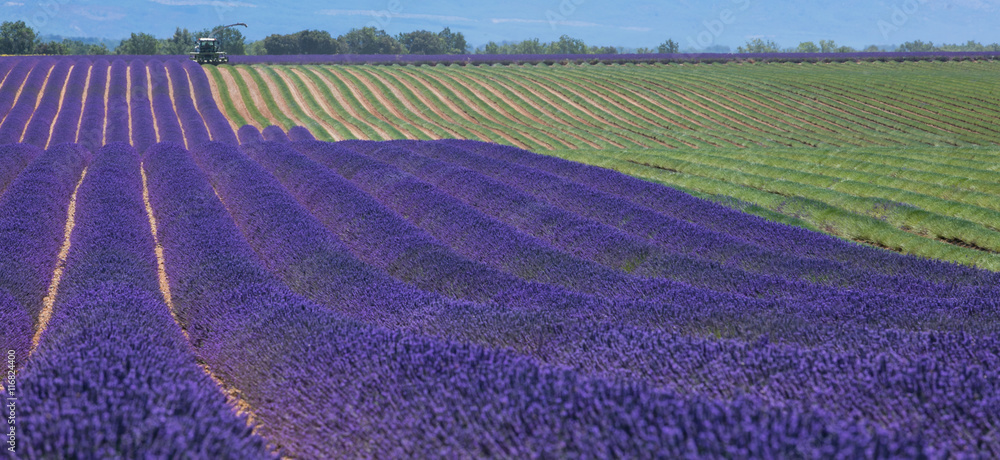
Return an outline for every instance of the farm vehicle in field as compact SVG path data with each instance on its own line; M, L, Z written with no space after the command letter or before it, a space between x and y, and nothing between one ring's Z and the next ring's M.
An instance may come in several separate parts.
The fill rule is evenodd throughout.
M238 26L248 27L245 22L216 27L211 33L212 37L208 37L198 38L194 52L189 53L190 59L195 61L199 64L212 64L214 65L228 63L229 59L227 53L222 50L218 39L213 36L220 30L231 27Z

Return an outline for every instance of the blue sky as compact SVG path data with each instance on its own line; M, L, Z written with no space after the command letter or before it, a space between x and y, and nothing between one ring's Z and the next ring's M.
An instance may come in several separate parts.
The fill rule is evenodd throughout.
M250 27L242 31L252 40L274 33L289 33L305 29L328 30L335 36L355 27L374 25L393 34L421 29L438 31L447 26L464 33L470 44L481 45L489 41L518 40L536 37L548 42L566 34L593 44L635 47L652 47L671 37L685 49L717 45L737 46L757 36L790 48L800 42L833 39L839 44L860 47L872 44L889 45L917 39L939 43L963 42L970 39L986 43L1000 42L1000 29L996 24L1000 7L1000 0L912 0L819 2L743 0L692 1L494 0L483 2L440 0L315 1L310 0L265 1L259 0L0 0L0 19L23 20L43 34L113 38L127 37L130 32L147 32L161 38L171 35L177 26L196 30L234 22L247 22Z

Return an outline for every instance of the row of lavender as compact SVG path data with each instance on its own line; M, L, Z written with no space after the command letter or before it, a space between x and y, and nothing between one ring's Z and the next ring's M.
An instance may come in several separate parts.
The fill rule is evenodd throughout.
M101 58L83 57L50 58L42 57L4 58L0 60L0 145L20 142L44 148L64 143L79 143L92 152L108 143L123 142L132 144L141 152L158 141L170 141L195 145L209 141L236 142L236 136L229 123L216 106L207 77L197 64L179 59L123 56L110 61Z
M607 64L650 63L719 63L748 61L759 62L853 62L857 61L882 62L975 60L993 60L1000 57L1000 52L856 52L851 53L701 53L647 54L575 54L553 55L484 55L480 54L464 55L293 55L231 56L231 62L235 64L298 64L375 65L435 65L439 64L478 65L560 64L575 63Z

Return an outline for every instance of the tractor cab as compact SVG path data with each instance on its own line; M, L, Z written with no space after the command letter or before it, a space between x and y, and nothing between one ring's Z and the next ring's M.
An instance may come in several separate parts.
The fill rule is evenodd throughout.
M225 52L220 51L217 39L213 38L199 38L195 47L195 51L190 54L191 59L201 64L219 64L228 62L228 57Z

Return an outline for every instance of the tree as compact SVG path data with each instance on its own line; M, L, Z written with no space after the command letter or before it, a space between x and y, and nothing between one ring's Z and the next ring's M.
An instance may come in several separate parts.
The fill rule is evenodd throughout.
M587 53L590 54L601 54L603 55L618 54L618 49L613 46L594 46L588 48Z
M562 35L557 42L552 43L548 46L550 54L586 54L588 50L587 46L582 39L573 38L567 35Z
M266 37L263 41L264 54L273 55L287 55L300 54L298 41L291 35L272 34L272 35Z
M881 50L878 46L874 45L870 45L863 50L865 52L880 52Z
M105 44L101 43L102 44L89 45L85 54L90 55L108 55L112 53Z
M920 40L917 40L912 42L906 42L899 46L898 51L905 52L922 52L935 51L935 47L932 42L925 43Z
M489 41L484 47L481 54L494 55L501 54L501 49L500 45L493 41Z
M438 35L444 42L446 50L446 54L467 54L469 47L465 38L461 32L452 32L449 27L445 27Z
M780 51L780 47L774 42L770 40L766 41L760 38L756 38L747 42L745 47L738 47L738 53L775 53Z
M12 22L6 21L0 24L0 54L28 54L32 52L35 46L36 32L23 21Z
M448 54L450 50L444 39L438 34L425 30L420 30L408 33L402 33L398 35L398 40L407 54L428 55L433 55Z
M252 42L247 45L245 50L247 55L263 55L267 54L266 48L264 44L264 40L257 40Z
M547 54L552 49L541 43L540 39L536 38L532 38L512 45L510 51L505 52L502 54Z
M34 54L47 55L66 55L70 54L67 47L61 43L57 42L45 42L41 43L37 43L33 51Z
M116 48L116 54L123 55L152 55L157 53L158 41L154 36L144 33L132 33L130 38L123 40L120 45Z
M829 53L836 52L837 46L834 40L820 40L820 52Z
M305 30L292 34L298 45L299 50L298 54L336 54L340 53L341 49L340 43L331 36L329 32L316 30Z
M668 39L668 40L658 46L657 52L661 54L673 54L679 52L679 44L672 39Z
M356 54L402 54L403 48L399 41L389 35L383 30L372 27L364 27L360 29L353 29L337 39L344 45L347 53Z
M182 55L192 51L195 44L195 36L187 29L182 29L178 27L171 38L160 40L158 48L159 54L170 55Z
M798 46L795 51L801 53L816 53L820 52L820 47L813 42L809 41L810 42L801 42Z

